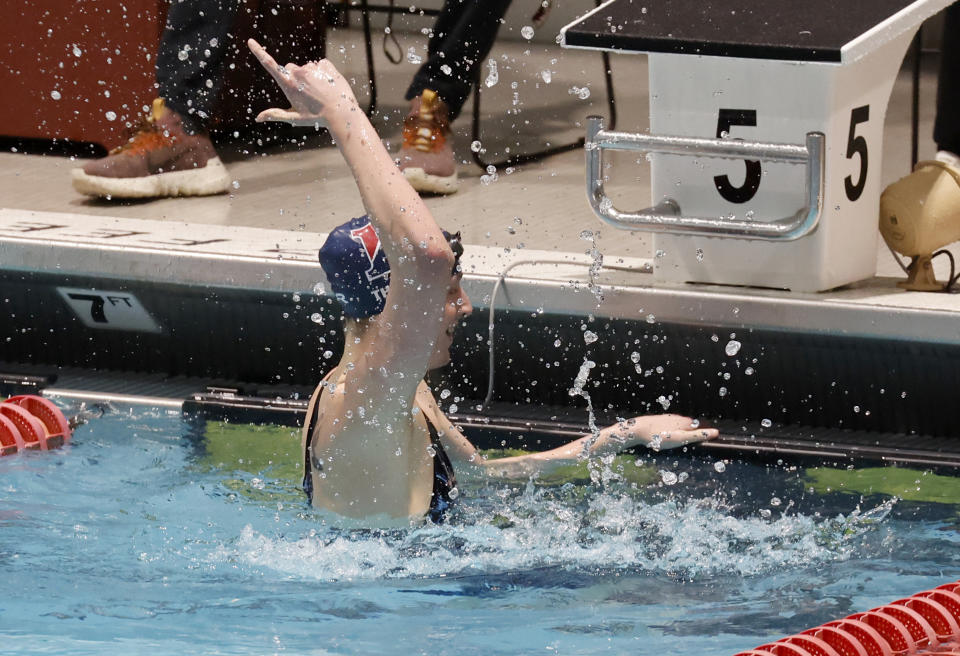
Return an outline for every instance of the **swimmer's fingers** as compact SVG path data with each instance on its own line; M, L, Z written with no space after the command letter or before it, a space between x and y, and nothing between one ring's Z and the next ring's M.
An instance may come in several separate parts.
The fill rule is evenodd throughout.
M269 53L255 40L250 38L247 43L249 48L261 64L283 88L291 83L289 70L279 65Z
M256 118L256 122L285 122L295 126L320 128L326 126L326 122L321 117L313 116L306 116L294 110L290 109L271 108L261 112Z
M653 448L663 450L676 448L690 444L706 441L719 437L719 431L715 428L698 428L691 430L675 430L656 436L651 440L650 445Z

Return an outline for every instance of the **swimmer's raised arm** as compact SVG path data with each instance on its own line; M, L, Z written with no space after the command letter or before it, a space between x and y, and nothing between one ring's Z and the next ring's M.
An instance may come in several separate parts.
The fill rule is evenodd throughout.
M349 354L354 365L352 378L363 378L374 370L384 373L371 383L392 399L409 403L433 351L454 261L452 250L425 204L400 171L358 103L347 81L328 60L280 66L260 44L251 38L248 46L264 67L274 78L291 103L290 109L271 108L261 113L256 120L326 125L354 176L367 213L376 229L390 265L390 284L385 308L365 334L363 342Z

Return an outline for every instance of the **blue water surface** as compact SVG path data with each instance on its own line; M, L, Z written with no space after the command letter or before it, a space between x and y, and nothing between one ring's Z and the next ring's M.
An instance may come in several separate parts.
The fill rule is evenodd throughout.
M642 460L664 473L660 484L637 488L600 468L592 485L464 484L458 511L446 525L383 531L335 529L307 505L289 476L278 478L269 468L255 471L209 466L195 432L178 411L120 405L79 429L66 450L0 457L0 652L15 654L620 654L730 654L960 577L960 554L955 507L849 495L816 496L801 482L802 470L697 460L670 453Z

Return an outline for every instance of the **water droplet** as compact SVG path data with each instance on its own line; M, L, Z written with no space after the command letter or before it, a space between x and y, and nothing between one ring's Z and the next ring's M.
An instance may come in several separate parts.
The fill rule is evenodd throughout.
M443 64L440 68L441 72L445 74L446 75L451 75L452 73L452 69L449 65L445 64Z
M726 355L731 357L737 355L741 348L741 343L736 340L729 340L725 347L725 351Z
M660 472L661 479L664 485L672 486L678 482L678 476L673 472L662 470Z
M470 147L471 151L477 153L475 152L480 152L482 145L480 141L476 140L475 140L471 142Z
M487 66L488 64L488 73L484 84L489 88L496 85L499 80L497 62L493 59L488 59Z
M57 90L52 90L50 94L50 97L54 100L60 100L62 96L61 97L61 93Z
M449 490L448 495L451 500L458 498L459 494L459 492L458 488L454 487Z
M116 112L111 111L107 111L105 114L105 118L109 121L113 121L116 120L117 116Z
M72 48L72 52L74 56L79 58L82 54L82 50L81 49L78 45L74 44Z
M522 37L527 40L531 40L534 36L535 32L534 28L528 25L522 27L520 31Z
M764 428L768 428L772 426L772 422L769 418L765 418L761 420L761 424Z
M656 318L654 314L651 313L646 316L646 322L649 324L653 324L656 322Z
M449 397L451 395L451 391L448 389L443 389L440 393L440 397L441 399L445 399Z
M630 357L631 361L635 364L639 362L641 357L639 353L640 352L635 351L630 354Z
M325 350L323 354L323 358L326 359L330 359L333 355L332 351L328 350Z
M718 391L719 396L723 397L727 395L728 391L726 387L720 387Z
M237 189L239 189L240 185L239 181L237 180L233 180L231 184L232 188Z
M698 262L702 262L704 258L704 253L702 249L701 248L697 248L695 252L696 252L696 258Z
M541 73L541 77L546 84L550 84L552 80L552 73L549 69L544 69Z
M661 394L656 400L662 407L664 411L668 410L671 404L670 400Z
M759 514L765 519L766 519L770 518L772 513L769 509L760 509Z
M597 341L598 337L594 332L588 330L584 332L584 340L586 344L591 344Z
M429 457L433 457L436 456L437 451L436 450L432 444L428 444L426 448L426 451Z
M407 59L408 63L412 64L417 65L421 64L423 60L421 56L417 53L415 47L412 46L408 48L407 55Z
M746 367L744 371L745 375L750 376L752 376L755 372L755 370L751 367Z
M449 406L448 412L451 413L456 413L458 410L458 405L454 403Z
M311 314L310 319L313 322L322 326L324 323L322 315L318 312L314 312L316 313Z
M776 497L772 497L770 501L770 505L776 507L780 506L782 504L782 500L780 498Z
M723 473L725 471L726 467L725 463L722 461L716 461L713 466L715 470L719 473Z

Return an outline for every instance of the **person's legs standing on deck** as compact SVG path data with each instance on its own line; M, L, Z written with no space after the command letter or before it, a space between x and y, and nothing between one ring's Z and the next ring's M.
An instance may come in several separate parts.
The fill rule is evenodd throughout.
M228 45L228 32L233 25L243 0L174 0L170 6L165 27L158 50L156 68L158 94L144 123L128 142L111 152L107 157L93 161L73 172L73 184L78 191L90 195L118 198L134 198L215 194L228 191L229 178L206 131L223 82L223 68Z
M510 0L447 0L434 25L428 48L428 56L414 77L405 96L411 103L410 111L404 122L403 144L399 154L400 167L413 187L419 191L438 193L454 193L457 189L457 171L451 140L450 123L457 118L472 88L477 72L491 49Z

